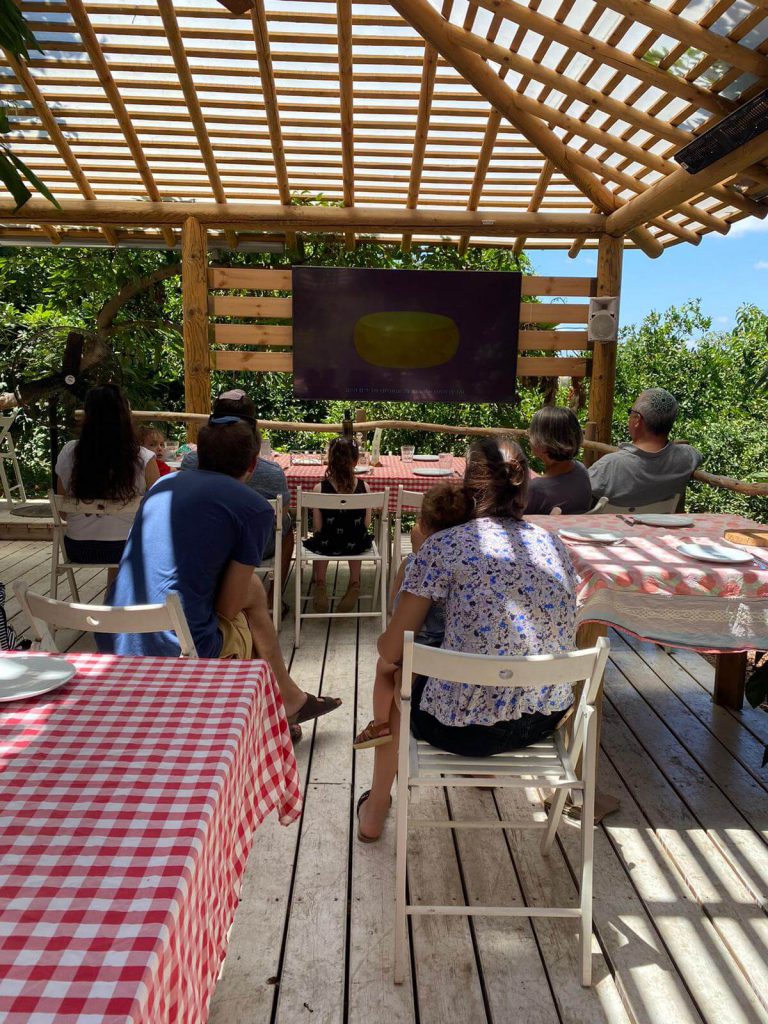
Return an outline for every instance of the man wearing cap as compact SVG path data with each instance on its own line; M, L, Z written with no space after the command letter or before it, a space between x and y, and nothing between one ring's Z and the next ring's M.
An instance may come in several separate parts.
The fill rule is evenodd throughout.
M294 545L293 525L289 511L290 495L285 475L278 464L260 454L255 468L246 482L250 488L267 499L272 500L281 495L283 501L281 577L284 584L288 577ZM225 416L235 416L249 424L255 433L258 427L255 405L242 389L233 389L221 394L214 403L212 415L216 417ZM181 471L198 469L198 455L196 450L185 454L180 467ZM274 537L271 533L262 556L265 560L274 556Z
M273 669L291 726L333 711L342 701L329 697L316 697L301 690L289 675L273 624L263 585L253 572L259 565L274 522L273 510L263 497L244 485L254 473L261 440L257 429L237 415L213 415L198 437L198 471L163 476L141 501L115 580L107 596L107 605L118 606L162 603L170 592L178 592L198 655L203 658L266 659ZM107 653L178 657L181 651L176 636L169 631L144 634L102 634L96 639L99 650Z

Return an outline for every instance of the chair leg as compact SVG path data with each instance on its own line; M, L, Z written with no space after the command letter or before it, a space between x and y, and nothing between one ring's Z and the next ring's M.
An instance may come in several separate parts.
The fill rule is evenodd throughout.
M66 570L68 578L71 596L71 600L75 603L81 603L74 570L70 568Z
M597 714L591 713L588 720L583 751L583 772L584 784L581 823L580 938L581 984L586 987L592 986L592 958L591 954L592 924L594 829L595 789L597 743Z
M543 856L548 856L558 828L568 793L567 789L561 787L556 793L552 800L546 828L544 832L540 848L541 852Z
M301 612L302 572L302 563L299 551L297 551L294 570L295 576L295 647L298 648L300 644Z
M2 488L4 498L10 506L13 502L10 486L5 467L4 457L0 456L0 484Z
M380 598L381 620L381 628L383 633L386 630L388 613L387 600L388 589L387 584L387 573L382 570L380 578Z
M394 933L394 984L401 984L405 981L407 942L406 887L407 871L407 826L409 793L407 784L401 786L398 779L397 794L396 825L396 891Z

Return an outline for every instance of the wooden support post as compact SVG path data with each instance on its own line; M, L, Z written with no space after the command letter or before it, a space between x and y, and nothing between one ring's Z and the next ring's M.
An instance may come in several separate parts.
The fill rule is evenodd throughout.
M191 217L184 221L182 229L182 283L185 397L186 411L191 413L210 414L211 407L210 356L208 313L208 279L207 230L197 219ZM196 441L199 424L190 421L187 426L187 437L189 441Z
M733 653L721 653L716 656L716 663L713 702L717 705L736 710L742 710L745 687L745 682L747 663L747 655L744 651Z
M610 444L614 396L617 349L617 341L594 343L590 389L588 419L595 422L596 440ZM624 241L604 234L599 240L597 275L597 296L620 296L622 266Z
M583 434L585 441L592 441L596 440L596 423L589 419L585 424ZM594 450L585 447L583 451L582 458L584 465L588 467L592 465L596 459L596 454Z

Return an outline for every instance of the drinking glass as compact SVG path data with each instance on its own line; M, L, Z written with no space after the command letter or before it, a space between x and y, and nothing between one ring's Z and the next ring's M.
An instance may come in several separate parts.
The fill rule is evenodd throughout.
M164 457L166 460L170 459L172 460L176 458L179 452L179 442L166 441L164 447Z
M413 457L415 452L415 446L402 446L400 450L401 452L401 458L403 462L408 462L413 461Z
M370 464L370 455L368 451L361 449L358 454L358 467L368 467Z
M453 470L453 454L450 452L443 452L439 454L439 465L441 469Z

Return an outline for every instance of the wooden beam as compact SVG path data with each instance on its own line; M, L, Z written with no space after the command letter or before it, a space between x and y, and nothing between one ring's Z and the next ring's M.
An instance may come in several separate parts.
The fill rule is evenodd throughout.
M210 349L208 337L208 260L206 227L194 218L190 217L184 221L182 228L182 284L185 405L188 412L210 414L211 406L210 361ZM195 442L199 424L191 422L188 426L188 440Z
M606 444L610 442L614 400L617 348L617 341L594 342L589 399L588 419L596 424L596 440ZM597 296L620 296L624 240L604 235L599 239L597 274Z
M355 175L354 156L354 106L353 83L352 20L351 0L337 0L339 81L340 123L343 172L343 199L346 207L354 207L355 203L354 179ZM353 232L346 232L346 244L348 249L353 251L355 244L355 237Z
M210 182L212 192L217 203L226 204L226 197L217 166L201 107L192 76L186 52L173 5L173 0L156 0L162 20L171 53L193 127ZM237 248L237 238L235 232L229 231L225 234L231 248Z
M452 26L435 11L426 0L392 0L393 7L428 41L432 43L443 57L498 110L572 182L604 212L615 210L622 204L602 183L583 167L575 150L567 146L540 120L526 109L525 98L514 91L479 57L456 42ZM641 226L634 238L635 243L650 256L659 256L663 247Z
M649 26L663 34L681 41L685 48L694 47L713 58L724 61L733 66L761 78L768 78L768 58L754 50L744 47L722 35L710 31L690 19L672 13L645 0L596 0L601 6L626 16L634 22Z
M309 207L246 203L225 204L188 202L140 203L132 201L101 201L63 200L58 210L45 201L31 199L17 212L11 202L0 202L0 224L37 223L88 225L102 223L124 226L130 225L147 227L183 224L190 215L210 227L232 227L269 232L291 230L329 232L348 231L412 231L433 235L470 233L490 237L505 237L522 234L530 236L599 235L605 230L605 217L601 214L571 214L511 212L492 210L477 211L429 209L409 210L384 207Z
M736 104L706 89L696 86L677 76L660 70L653 65L617 48L602 42L593 36L544 16L512 0L477 0L480 6L542 36L610 66L649 85L715 113L727 113L734 109Z
M264 0L253 0L254 5L251 13L264 108L267 120L274 162L276 180L281 204L290 205L291 198L281 126L279 106L277 98Z
M18 59L9 51L3 50L10 67L31 103L51 141L57 150L78 188L86 200L96 200L96 195L48 105L46 100L27 66ZM100 227L105 239L110 246L117 246L117 237L111 228Z
M82 0L67 0L70 13L81 38L94 70L121 130L150 200L154 202L162 202L162 197L158 189L131 118L121 94L115 83L97 36L93 28ZM164 228L163 236L166 243L171 249L176 243L171 229Z
M543 164L538 181L528 205L528 212L535 212L538 210L542 200L550 183L554 169L553 164L547 160ZM527 240L524 236L518 236L513 247L513 252L516 257L521 254Z
M681 168L654 185L641 195L631 200L620 210L610 216L606 225L608 233L617 236L627 233L635 226L677 207L711 186L722 182L740 173L746 165L768 158L768 130L739 149L725 156L707 168L695 174L690 174Z

